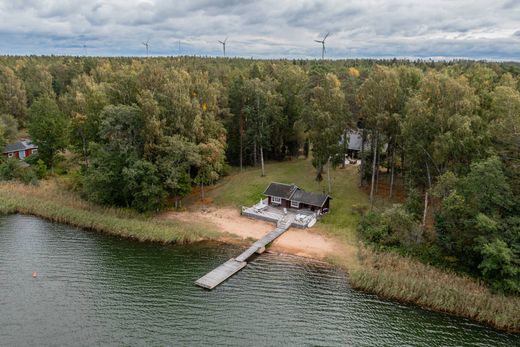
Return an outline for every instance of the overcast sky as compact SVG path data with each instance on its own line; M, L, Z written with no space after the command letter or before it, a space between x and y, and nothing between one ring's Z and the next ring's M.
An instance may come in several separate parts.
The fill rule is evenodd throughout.
M115 0L109 1L93 0L0 0L0 54L85 54L85 47L88 55L146 55L142 42L149 39L150 55L167 55L188 54L217 56L223 53L218 41L228 37L227 52L229 56L264 58L318 58L321 54L321 45L313 41L329 32L326 56L330 58L387 57L430 58L464 58L498 60L520 60L520 0L402 0L320 1L274 0L260 1L238 0L197 0L185 1L163 0ZM178 46L179 39L181 43L180 53Z

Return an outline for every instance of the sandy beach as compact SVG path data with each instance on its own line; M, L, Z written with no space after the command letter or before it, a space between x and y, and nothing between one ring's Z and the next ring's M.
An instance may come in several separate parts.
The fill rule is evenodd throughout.
M195 220L204 221L216 226L218 231L235 235L244 240L250 238L255 240L259 239L275 228L275 224L241 216L238 209L224 208L210 208L206 210L183 212L175 212L171 211L161 215L161 218L186 221ZM291 228L275 241L270 249L274 251L322 260L329 256L336 254L340 251L340 246L333 240L323 235L318 228L304 229Z

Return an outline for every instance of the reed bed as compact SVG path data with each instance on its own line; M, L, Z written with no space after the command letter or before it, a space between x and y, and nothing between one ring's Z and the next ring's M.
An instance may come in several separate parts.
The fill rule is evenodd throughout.
M77 195L62 188L54 181L48 181L36 186L31 186L8 182L0 184L0 214L18 213L34 215L52 221L118 236L143 241L167 243L188 243L203 240L217 240L220 234L207 225L196 221L188 223L177 221L170 221L156 219L142 215L130 210L114 208L104 208L88 203Z
M409 303L413 303L432 310L461 316L485 323L499 329L511 332L520 332L520 298L492 293L486 286L471 278L432 267L412 259L395 254L375 252L360 245L359 250L359 255L361 266L350 272L351 283L354 288L377 294L383 297Z

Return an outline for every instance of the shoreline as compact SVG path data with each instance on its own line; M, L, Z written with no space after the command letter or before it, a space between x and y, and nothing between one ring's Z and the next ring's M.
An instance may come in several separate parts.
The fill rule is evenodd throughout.
M160 214L156 218L161 219L185 222L189 223L194 220L201 220L205 222L216 226L216 230L222 234L224 243L227 240L226 235L231 234L238 238L239 242L248 242L248 240L257 240L277 227L274 223L259 220L241 215L238 209L228 208L212 208L204 210L179 212L175 211L168 211ZM341 246L336 239L326 236L319 228L305 229L301 229L289 228L286 232L277 239L270 245L269 249L275 251L308 258L323 261L332 255L341 252Z
M416 305L429 310L467 318L502 331L513 333L520 333L520 298L493 294L487 287L466 276L445 271L396 254L375 252L358 245L353 245L327 232L326 228L316 227L308 230L293 230L294 238L288 233L274 242L270 250L324 261L347 272L352 288L377 295L383 298ZM211 215L196 219L192 212L167 212L154 216L145 216L123 209L99 207L86 202L54 182L47 182L38 187L12 183L0 183L0 214L18 213L32 215L48 220L138 241L145 242L178 244L208 241L242 244L255 238L249 233L240 235L232 232L236 228L249 230L243 227L251 223L265 223L260 230L271 231L274 226L270 223L242 217L237 210L215 208L213 212L221 216ZM302 236L307 243L318 240L320 244L311 251L302 248ZM168 213L180 214L175 218L163 218ZM229 219L235 223L231 230L223 230L230 226ZM257 228L251 228L254 232L258 233ZM184 215L184 220L177 218Z

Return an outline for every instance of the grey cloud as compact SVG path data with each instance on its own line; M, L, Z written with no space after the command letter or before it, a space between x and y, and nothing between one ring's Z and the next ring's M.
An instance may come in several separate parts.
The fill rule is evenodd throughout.
M22 0L16 1L0 0L0 37L6 42L1 53L16 54L77 54L84 41L88 41L89 53L100 55L144 55L141 42L151 36L151 53L159 55L176 53L178 39L183 40L184 54L219 55L222 50L216 41L230 35L228 50L231 55L243 56L300 58L320 56L320 47L313 41L329 30L332 34L327 43L327 55L332 58L353 57L457 57L499 59L519 59L515 52L520 34L518 23L520 8L518 0L458 0L433 0L426 2L411 0L354 0L350 1L334 0L195 0L190 2L165 0L96 0L92 2L77 0Z

